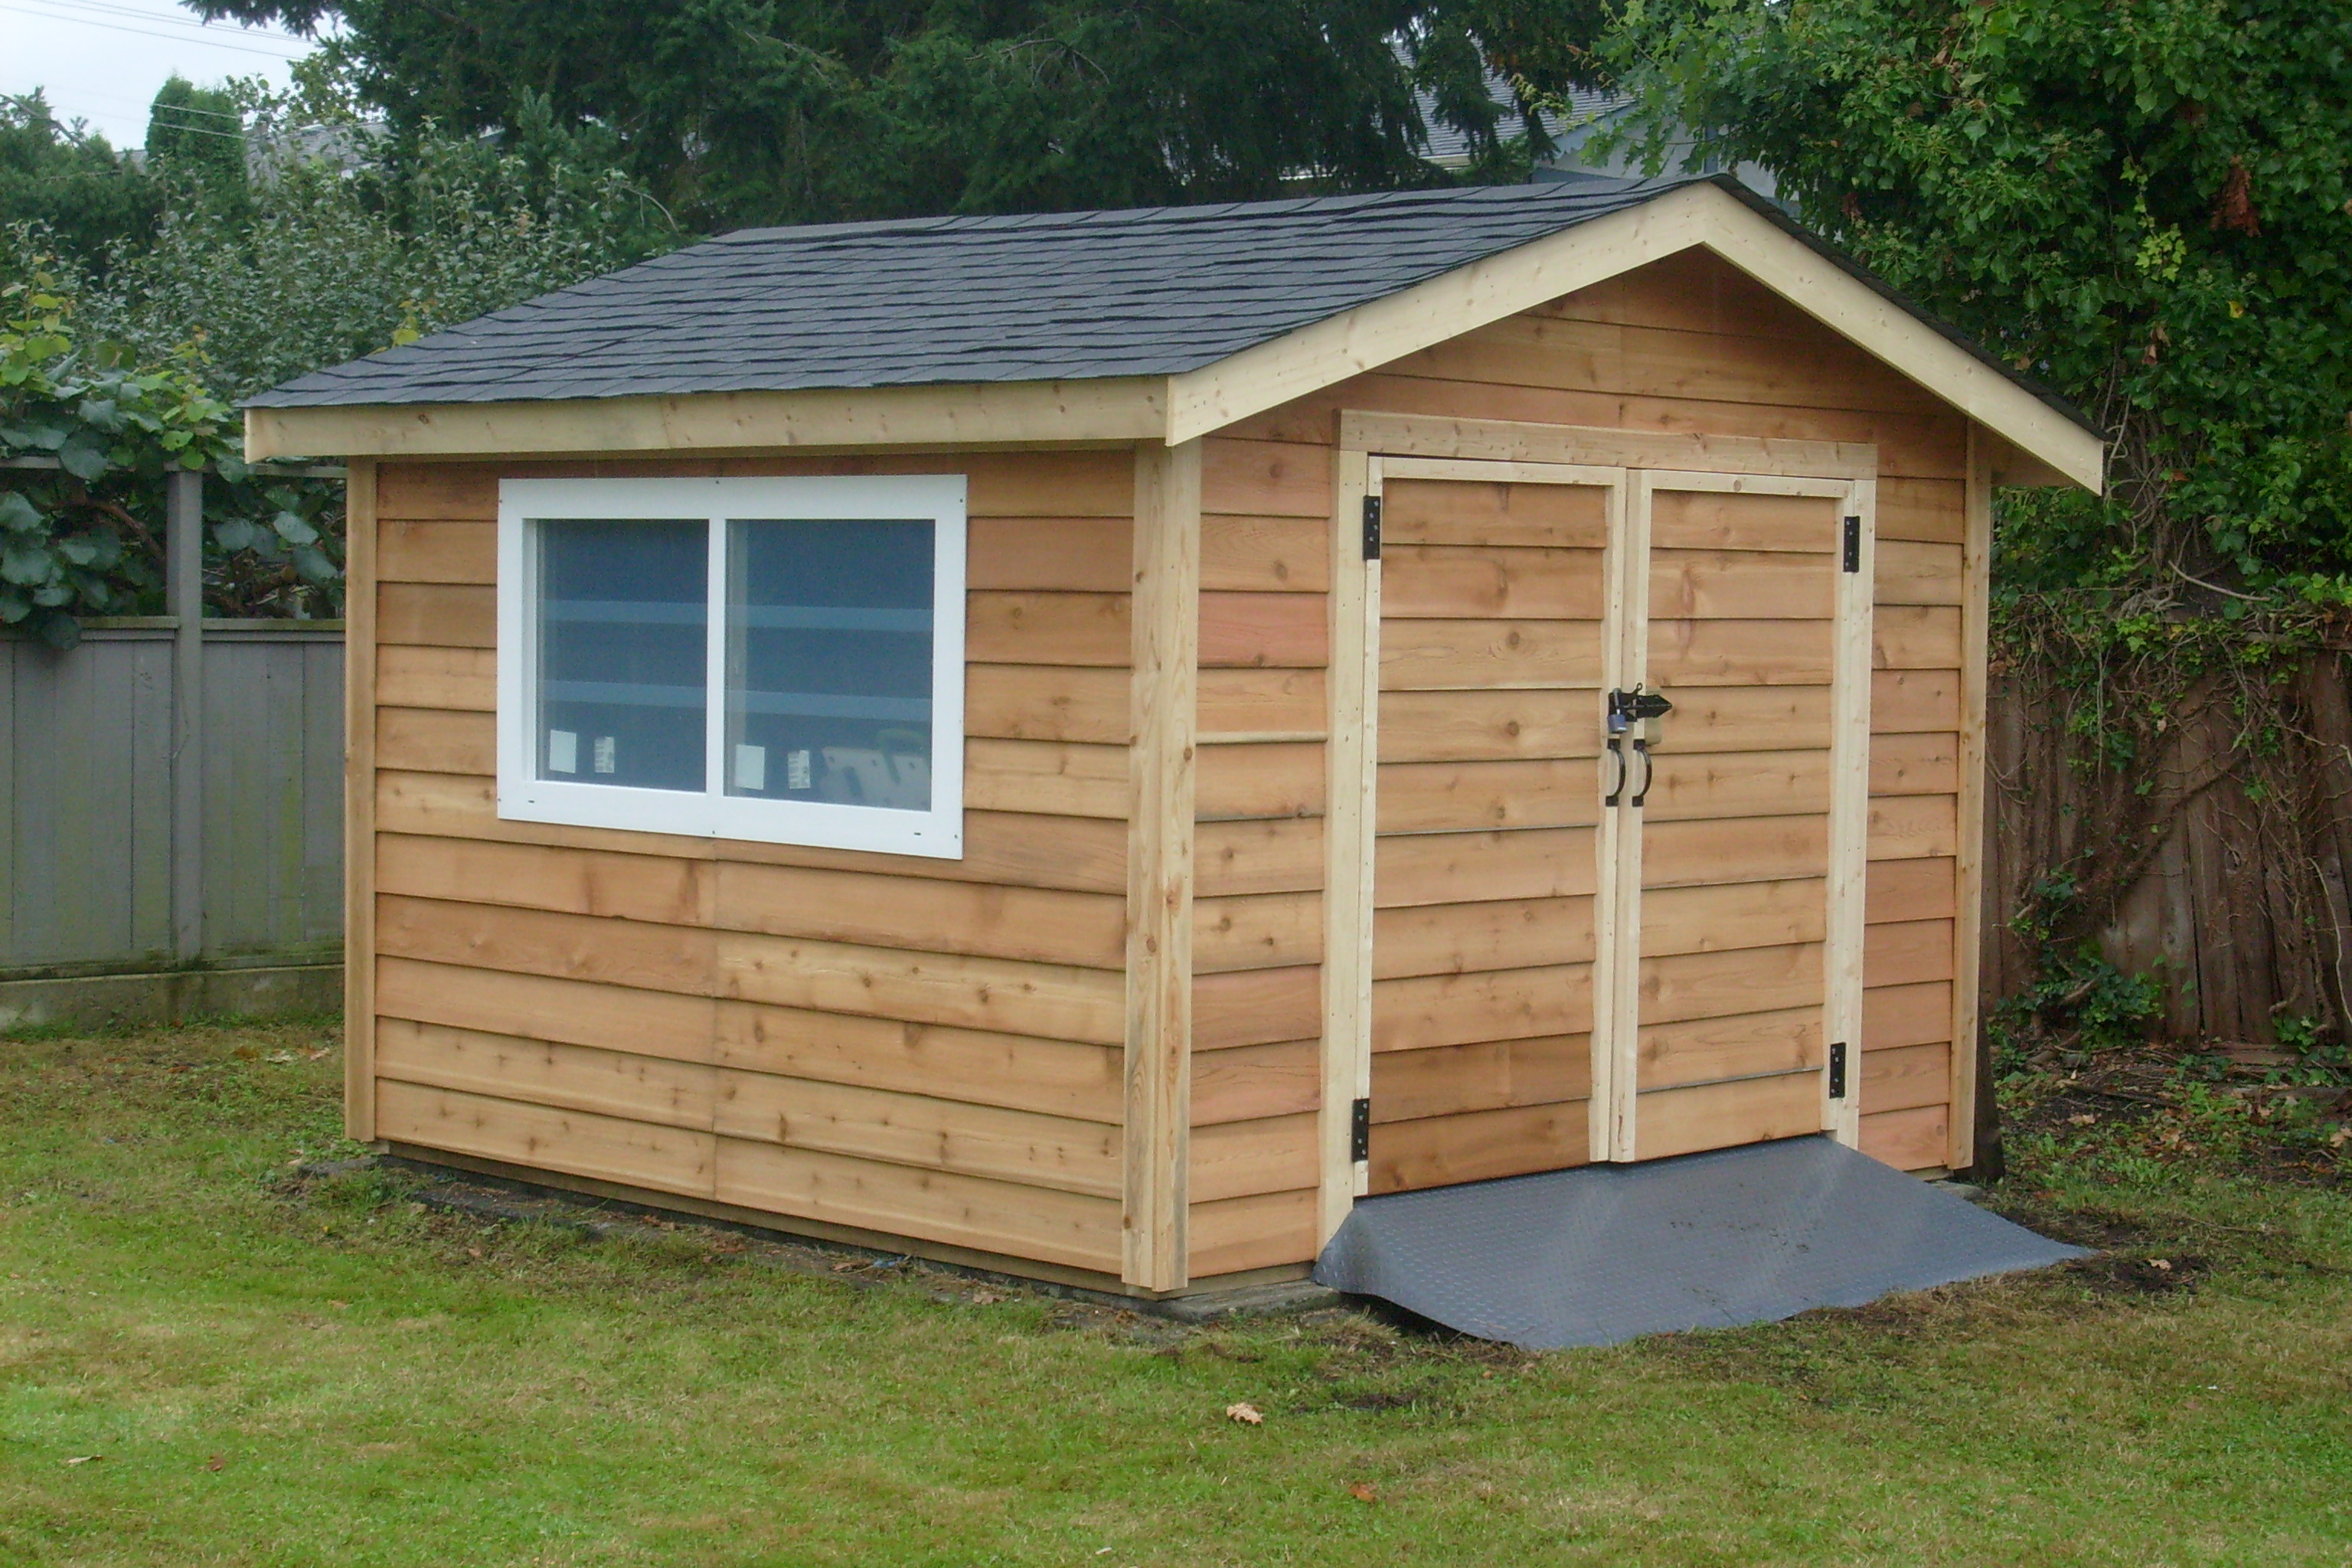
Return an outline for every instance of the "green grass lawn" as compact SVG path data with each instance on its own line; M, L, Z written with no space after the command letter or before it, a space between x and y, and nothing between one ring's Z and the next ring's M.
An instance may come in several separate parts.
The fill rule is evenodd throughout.
M2237 1175L2248 1131L2207 1103L2160 1127L2048 1115L2021 1137L2003 1201L2048 1226L2113 1248L2095 1262L1767 1327L1542 1356L1402 1332L1348 1312L1180 1334L1054 1301L921 1282L871 1288L762 1268L738 1238L688 1226L644 1241L457 1216L411 1203L395 1175L294 1182L291 1164L335 1152L340 1061L331 1027L318 1024L0 1042L0 1561L7 1563L726 1564L2125 1563L2348 1563L2352 1554L2352 1196L2337 1163L2294 1184ZM1224 1418L1237 1400L1264 1411L1262 1427Z

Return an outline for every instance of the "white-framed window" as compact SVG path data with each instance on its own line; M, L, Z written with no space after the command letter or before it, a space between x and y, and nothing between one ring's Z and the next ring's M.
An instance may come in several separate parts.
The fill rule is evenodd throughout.
M508 819L961 858L966 480L960 476L509 479L500 483L498 613L499 815Z

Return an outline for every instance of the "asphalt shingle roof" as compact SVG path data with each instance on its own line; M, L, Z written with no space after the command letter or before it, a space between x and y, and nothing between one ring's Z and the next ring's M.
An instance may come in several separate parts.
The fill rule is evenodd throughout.
M1835 257L1768 203L1720 175L1478 187L1126 211L929 218L747 230L719 237L397 347L291 380L250 400L257 407L474 403L1162 375L1192 370L1500 252L1709 178L1808 244Z

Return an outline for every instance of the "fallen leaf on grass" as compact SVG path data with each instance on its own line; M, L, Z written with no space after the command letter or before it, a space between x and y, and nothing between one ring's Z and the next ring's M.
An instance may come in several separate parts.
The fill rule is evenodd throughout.
M1237 1402L1226 1407L1225 1414L1228 1419L1237 1423L1255 1426L1264 1425L1265 1416L1252 1405L1245 1402Z
M79 1466L103 1459L104 1455L89 1455L66 1458L63 1464L68 1468Z
M1349 1487L1349 1495L1357 1500L1367 1503L1378 1501L1378 1495L1375 1488L1370 1483L1360 1481L1352 1484Z
M2158 1270L2168 1272L2172 1270L2173 1265L2170 1260L2163 1258L2150 1259L2151 1266Z
M219 1455L208 1457L205 1467L208 1471L215 1472L220 1472L225 1467L225 1461Z
M280 1065L291 1064L298 1059L293 1052L285 1050L268 1052L261 1059L272 1064Z
M479 1247L470 1247L466 1249L468 1257L475 1259L481 1259L484 1256L483 1250Z
M973 1291L969 1299L973 1304L982 1305L998 1304L1006 1299L1003 1294L990 1289L981 1289Z

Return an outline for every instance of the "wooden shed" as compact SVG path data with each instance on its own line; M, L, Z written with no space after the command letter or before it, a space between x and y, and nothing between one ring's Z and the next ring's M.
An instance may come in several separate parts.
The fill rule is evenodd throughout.
M278 389L248 409L248 452L351 463L349 1131L418 1158L1134 1294L1299 1274L1360 1195L1822 1133L1927 1173L1970 1163L1990 486L2101 482L2101 441L2084 424L1728 182L1708 179L1477 189L1139 212L918 220L734 234Z

